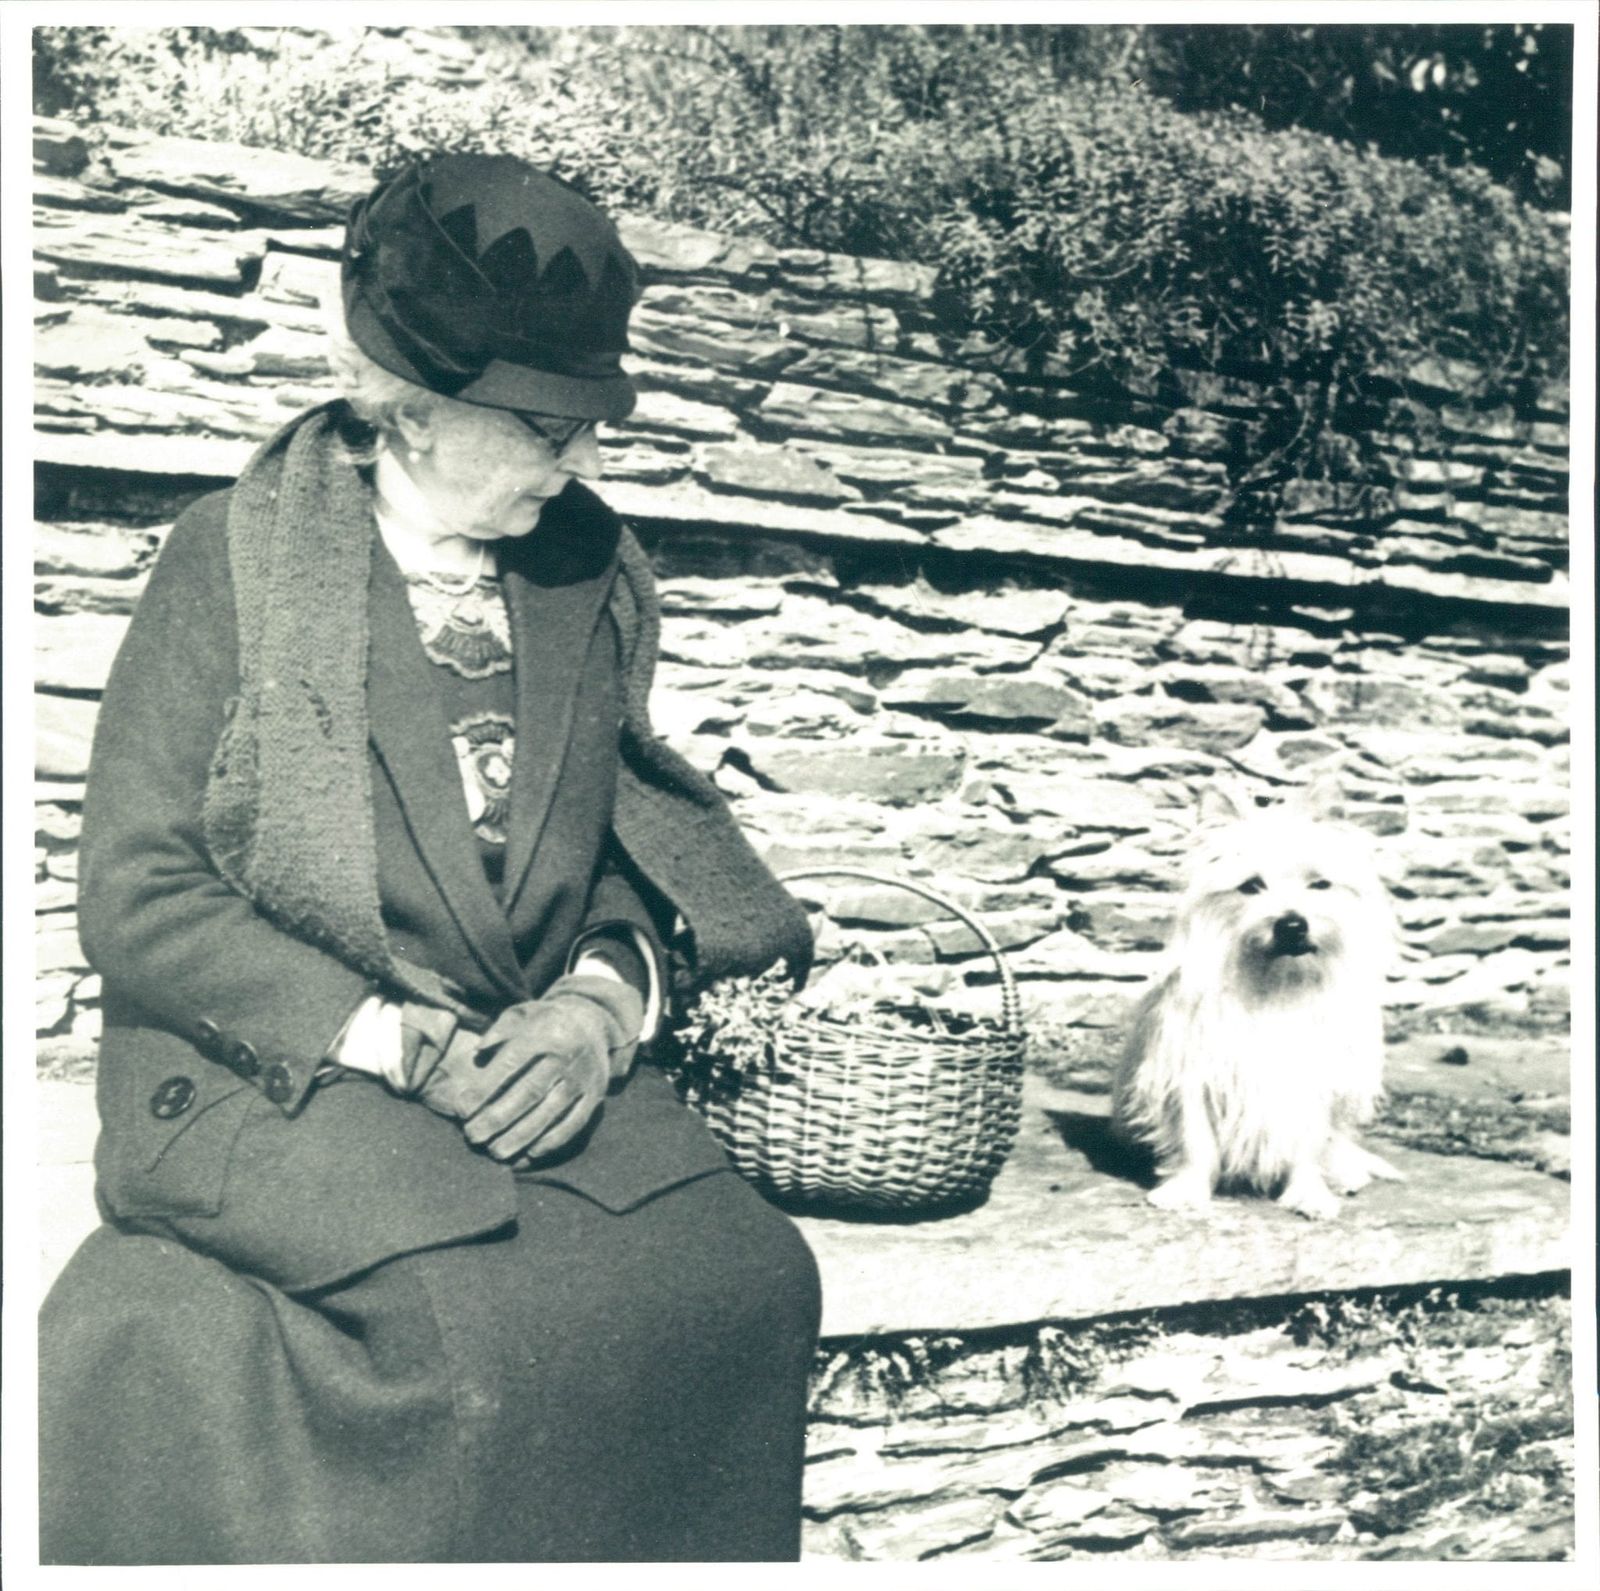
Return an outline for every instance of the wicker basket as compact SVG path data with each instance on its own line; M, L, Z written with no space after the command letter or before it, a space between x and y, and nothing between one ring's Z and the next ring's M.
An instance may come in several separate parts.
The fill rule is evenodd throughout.
M787 873L784 881L841 875L906 889L945 908L975 932L996 962L1002 986L1001 1021L978 1017L963 1031L907 1030L904 1018L911 1008L884 1001L845 1022L793 1004L784 1007L773 1034L773 1064L752 1070L701 1063L686 1075L685 1099L698 1110L746 1179L785 1201L887 1212L925 1211L972 1200L984 1193L1012 1147L1019 1125L1025 1040L1015 979L992 933L954 902L917 883L854 868L826 868ZM902 1019L894 1024L872 1022L872 1009Z

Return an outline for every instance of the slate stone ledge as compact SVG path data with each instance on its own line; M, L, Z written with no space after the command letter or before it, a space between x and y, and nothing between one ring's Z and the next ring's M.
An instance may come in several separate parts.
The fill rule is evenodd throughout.
M1413 1152L1373 1140L1408 1175L1406 1183L1377 1186L1347 1201L1336 1221L1314 1224L1258 1199L1223 1198L1200 1220L1150 1209L1132 1167L1111 1148L1105 1128L1105 1097L1063 1091L1029 1075L1020 1140L983 1206L968 1213L916 1222L797 1217L819 1263L823 1280L825 1340L932 1331L968 1333L1038 1321L1070 1321L1219 1300L1540 1274L1570 1268L1569 1185L1549 1176L1482 1159ZM47 1287L95 1222L92 1163L96 1129L91 1081L42 1078L38 1085L42 1287Z
M1414 618L1430 604L1459 612L1478 612L1514 630L1565 633L1570 600L1569 583L1558 573L1542 585L1398 565L1362 570L1345 558L1323 554L1281 554L1261 570L1242 560L1231 563L1219 548L1160 548L1109 532L1061 526L1042 528L973 516L950 528L926 533L867 515L768 498L729 497L682 482L663 486L612 479L605 486L607 503L633 524L664 529L807 538L823 543L918 550L956 560L1001 558L1020 565L1069 573L1124 573L1140 585L1176 583L1188 590L1195 581L1309 601L1335 593L1343 603L1390 605L1401 602ZM50 469L90 472L117 471L192 483L193 495L231 483L259 444L210 436L142 434L112 440L107 434L39 431L35 435L35 462Z
M901 1224L801 1216L798 1223L816 1254L824 1280L824 1338L941 1331L966 1332L1043 1320L1066 1321L1213 1301L1536 1274L1569 1268L1569 1185L1542 1174L1486 1160L1414 1152L1374 1139L1373 1146L1407 1174L1405 1183L1376 1185L1345 1201L1336 1221L1313 1223L1259 1199L1222 1197L1199 1219L1158 1211L1147 1205L1137 1166L1111 1144L1104 1096L1061 1091L1029 1075L1020 1140L981 1207L965 1214Z
M170 477L185 485L192 483L195 494L233 483L256 449L258 442L190 434L145 432L121 437L104 433L63 432L35 431L34 450L35 464L76 471L114 471Z

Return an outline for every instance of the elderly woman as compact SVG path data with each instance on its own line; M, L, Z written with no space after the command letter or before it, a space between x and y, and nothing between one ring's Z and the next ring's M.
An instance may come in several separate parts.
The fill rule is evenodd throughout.
M601 473L595 423L625 417L635 400L621 365L637 270L610 223L571 187L510 157L444 156L384 184L351 212L332 360L345 397L300 417L263 445L232 490L196 502L172 529L130 627L103 700L85 804L80 934L104 987L97 1192L105 1220L61 1275L42 1312L41 1489L45 1562L784 1560L797 1557L805 1388L819 1314L815 1266L793 1226L747 1189L659 1071L637 1059L672 984L809 960L807 922L742 837L713 786L654 737L646 711L658 630L653 580L641 549L585 483Z

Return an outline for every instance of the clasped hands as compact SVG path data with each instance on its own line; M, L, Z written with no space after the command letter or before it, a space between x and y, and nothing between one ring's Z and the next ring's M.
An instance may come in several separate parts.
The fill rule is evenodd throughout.
M435 1111L460 1122L467 1140L499 1161L514 1162L553 1153L575 1138L594 1116L613 1078L626 1075L644 1022L641 996L627 983L601 975L572 974L558 980L542 998L509 1006L483 1034L458 1024L451 1013L408 1003L402 1013L404 1091Z

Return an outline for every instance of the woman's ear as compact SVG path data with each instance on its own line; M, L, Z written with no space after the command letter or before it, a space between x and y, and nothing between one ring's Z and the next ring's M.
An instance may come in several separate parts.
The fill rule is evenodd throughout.
M392 413L392 426L406 451L416 454L430 452L434 444L433 409L427 402L408 402L396 406Z

